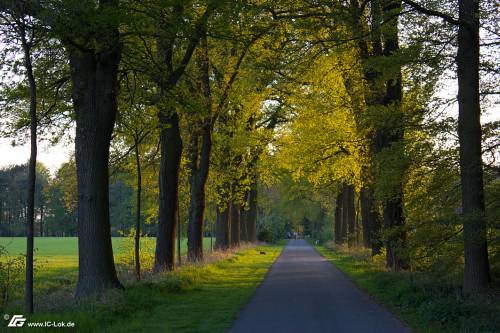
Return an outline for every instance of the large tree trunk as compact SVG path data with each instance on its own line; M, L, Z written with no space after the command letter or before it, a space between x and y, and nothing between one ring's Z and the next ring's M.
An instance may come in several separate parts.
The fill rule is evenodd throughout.
M225 250L229 248L231 243L231 221L230 223L231 217L231 204L226 204L223 206L218 206L216 209L217 218L216 216L216 238L215 247L216 249Z
M189 210L188 245L188 259L191 261L198 261L203 259L203 236L204 224L205 202L205 187L208 176L210 163L210 158L212 146L212 101L210 85L209 70L208 45L207 41L206 34L201 40L200 50L197 59L197 65L199 72L199 83L204 99L204 110L201 112L206 114L201 125L201 146L199 150L199 136L196 132L192 134L191 145L190 163L189 166L191 171L190 180L190 190L191 194Z
M25 303L25 308L27 313L33 313L33 283L34 243L35 201L36 171L37 149L37 105L36 84L33 72L31 54L31 48L26 39L23 26L22 45L24 53L24 62L29 84L30 104L30 154L28 170L28 186L26 232L27 240L26 265Z
M198 135L193 133L190 146L191 153L189 166L190 172L190 176L189 180L190 184L190 200L189 211L188 234L188 260L193 261L198 261L203 259L203 249L202 245L203 235L203 223L205 204L205 194L204 189L206 177L202 177L198 168Z
M135 268L136 278L139 282L141 278L140 255L140 248L141 226L141 203L142 181L142 177L140 155L139 144L139 140L136 139L134 143L135 147L135 155L137 184L136 197L136 210L135 233L135 244L134 248L135 258Z
M387 255L386 260L387 267L389 267L396 271L407 268L408 265L402 254L406 241L406 233L404 227L403 202L403 184L401 178L398 183L392 190L390 199L386 199L383 203L383 213L384 227L388 233L386 244ZM385 42L384 47L384 56L388 57L395 56L399 50L398 25L398 15L401 9L401 0L385 0L383 10L386 23L383 33ZM394 113L393 117L401 117L402 85L401 65L394 65L399 67L394 70L395 75L386 82L386 94L382 104ZM388 148L403 141L404 133L402 124L398 123L399 128L384 128L379 134L378 142L380 151Z
M408 265L406 261L402 256L402 252L406 245L406 233L403 228L404 220L403 213L402 200L398 199L385 202L384 211L384 227L388 233L386 243L386 261L387 267L391 268L396 271L408 268Z
M161 157L160 173L159 177L160 197L159 221L156 246L154 271L173 270L175 266L175 246L176 218L178 214L178 190L180 165L182 150L182 139L180 133L178 114L173 110L167 110L161 106L159 114ZM210 5L203 15L197 20L193 34L188 38L189 42L177 67L174 68L173 58L174 48L177 42L177 32L180 27L177 20L169 21L167 13L161 13L161 17L158 23L157 40L157 61L163 66L165 71L164 75L152 75L157 84L160 91L160 99L158 105L162 105L183 74L190 61L194 51L201 37L206 34L206 23L211 12L215 7ZM175 17L182 17L184 8L181 2L172 7Z
M479 35L479 0L459 0L459 18L464 24L459 25L458 36L457 71L458 77L458 96L459 108L458 131L460 146L460 159L462 199L462 212L464 220L464 292L469 293L476 293L488 289L490 282L490 276L488 254L487 250L485 210L483 187L483 171L481 147L481 136L479 86L479 60L480 56Z
M380 219L376 210L375 201L372 187L365 187L361 189L360 196L361 211L363 234L363 243L366 248L371 248L372 252L372 256L376 255L381 253L381 249L382 245L380 241L380 228L381 226Z
M189 179L190 187L190 202L189 209L188 232L188 261L197 261L203 258L202 238L203 226L203 220L205 204L204 184L200 183L202 182L198 168L199 148L199 135L194 132L191 136L189 159L190 159L189 163L190 175Z
M179 118L176 112L164 110L160 110L159 117L161 129L160 138L160 145L161 155L159 181L159 218L156 245L154 271L174 270L175 266L175 247L176 225L176 219L178 203L178 194L179 174L182 151L182 139L180 133Z
M210 155L212 143L211 134L211 129L209 124L205 124L202 135L202 140L199 166L191 169L190 183L191 189L191 195L189 211L188 247L188 258L192 261L197 261L203 259L203 233L204 223L205 201L205 186L208 176ZM197 156L198 153L197 143L191 142L197 146L195 146ZM197 137L195 140L198 141Z
M233 201L230 205L231 205L231 217L230 221L231 227L231 247L238 247L240 244L240 206L237 202Z
M117 104L118 86L117 76L121 50L117 29L110 29L98 53L91 51L74 50L70 48L70 64L72 80L72 95L76 117L76 134L75 149L77 176L78 204L77 212L78 218L79 253L79 275L76 293L78 298L93 294L109 288L122 287L117 277L115 269L111 239L109 211L109 148L117 111Z

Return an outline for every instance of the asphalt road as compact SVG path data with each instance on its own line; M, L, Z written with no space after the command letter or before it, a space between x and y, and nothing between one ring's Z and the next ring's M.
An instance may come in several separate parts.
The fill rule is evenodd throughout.
M232 333L307 333L311 332L326 333L355 333L359 332L374 333L407 333L412 332L384 307L376 303L366 294L361 291L335 267L319 254L305 240L291 240L270 270L266 278L258 288L254 296L240 314L230 331Z

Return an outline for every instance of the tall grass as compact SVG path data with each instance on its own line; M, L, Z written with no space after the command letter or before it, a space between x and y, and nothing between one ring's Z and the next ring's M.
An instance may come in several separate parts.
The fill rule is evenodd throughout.
M323 246L316 246L317 250L343 272L362 289L383 303L410 325L416 332L500 332L500 300L499 295L494 293L473 298L463 296L459 277L445 278L425 272L392 272L386 269L383 255L372 258L367 250L361 249L351 249L336 246L330 242Z

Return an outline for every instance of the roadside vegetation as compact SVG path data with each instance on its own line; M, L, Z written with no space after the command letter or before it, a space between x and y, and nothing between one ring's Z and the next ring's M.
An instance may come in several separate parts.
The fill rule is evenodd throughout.
M147 275L139 284L132 280L126 287L125 292L111 291L97 298L80 302L75 301L71 295L74 285L60 286L53 293L37 299L40 309L36 315L28 317L28 321L43 321L47 320L75 322L77 330L83 332L95 332L99 331L116 332L227 332L239 312L249 299L273 262L281 251L283 243L276 245L243 246L228 252L216 252L206 258L207 263L189 264L171 272ZM10 307L7 313L22 312L22 304L20 308ZM32 327L23 329L27 332L33 331ZM127 281L122 274L122 281Z
M77 280L78 274L78 239L74 237L36 237L35 241L34 270L34 287L36 297L42 299L47 295L60 289L67 293L72 293L68 288L73 288ZM25 237L0 237L0 289L1 293L0 310L12 302L19 302L24 292L25 258L23 254L26 243ZM116 265L119 276L129 281L133 280L134 262L134 240L133 235L128 237L112 237ZM155 238L149 237L142 237L140 255L141 262L145 267L145 275L150 271L154 260ZM181 239L181 259L185 258L187 250L187 239ZM212 250L210 237L205 237L204 242L204 248L209 254Z
M350 249L336 245L331 241L324 245L314 246L317 250L345 274L361 289L386 306L417 332L427 333L486 332L500 332L500 299L497 294L485 294L473 297L464 295L461 286L461 276L454 277L420 272L394 272L387 269L382 255L371 257L369 251L361 249Z

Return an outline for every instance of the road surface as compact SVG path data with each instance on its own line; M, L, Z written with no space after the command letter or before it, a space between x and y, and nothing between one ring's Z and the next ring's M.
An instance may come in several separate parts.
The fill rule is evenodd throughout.
M326 333L408 333L412 332L384 307L376 303L366 294L361 291L335 267L316 251L304 240L291 240L271 268L266 278L258 288L254 296L241 313L229 333L307 333L311 332Z

